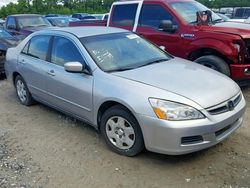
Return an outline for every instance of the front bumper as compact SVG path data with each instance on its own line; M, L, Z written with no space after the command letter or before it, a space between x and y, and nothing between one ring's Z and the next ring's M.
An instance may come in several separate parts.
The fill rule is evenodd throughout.
M231 63L230 68L232 79L236 80L234 81L248 80L250 84L250 64L232 64Z
M155 117L151 117L137 114L137 118L141 127L144 139L145 146L147 150L159 153L173 155L179 155L193 152L207 148L217 144L226 138L242 125L246 104L243 96L243 98L240 103L236 106L234 110L222 114L216 115L210 115L206 114L207 118L206 119L183 121L169 121L161 120Z

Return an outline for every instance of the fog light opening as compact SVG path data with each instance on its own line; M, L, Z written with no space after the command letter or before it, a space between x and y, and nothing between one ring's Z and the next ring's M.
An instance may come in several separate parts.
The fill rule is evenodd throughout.
M250 69L249 68L245 68L244 71L245 74L250 74Z

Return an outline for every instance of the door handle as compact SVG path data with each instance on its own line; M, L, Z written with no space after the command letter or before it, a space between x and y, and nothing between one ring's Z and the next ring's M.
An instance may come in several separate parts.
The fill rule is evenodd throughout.
M24 61L26 60L22 59L18 62L23 65L27 63Z
M56 75L54 70L50 70L46 73L51 76L55 76Z

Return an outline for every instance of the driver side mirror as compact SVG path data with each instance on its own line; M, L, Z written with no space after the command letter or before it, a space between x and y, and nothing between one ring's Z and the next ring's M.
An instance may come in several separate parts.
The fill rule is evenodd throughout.
M172 24L174 23L170 20L162 20L159 26L159 30L162 31L168 32L169 33L173 33L177 30L177 26Z
M82 64L79 62L69 62L64 64L64 68L66 72L75 73L82 73L86 72L86 67Z

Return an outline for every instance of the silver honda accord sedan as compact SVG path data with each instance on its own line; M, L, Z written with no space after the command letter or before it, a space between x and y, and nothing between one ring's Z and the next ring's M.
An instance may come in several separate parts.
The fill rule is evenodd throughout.
M229 78L213 70L186 60L174 57L137 35L126 30L102 27L76 27L74 28L58 28L36 32L29 36L15 48L10 48L7 53L6 72L8 79L14 84L18 98L23 105L29 106L36 101L40 102L90 124L100 131L109 147L117 153L128 156L134 156L145 148L151 151L165 154L176 155L188 153L208 148L222 141L241 126L246 105L244 97L238 85Z

